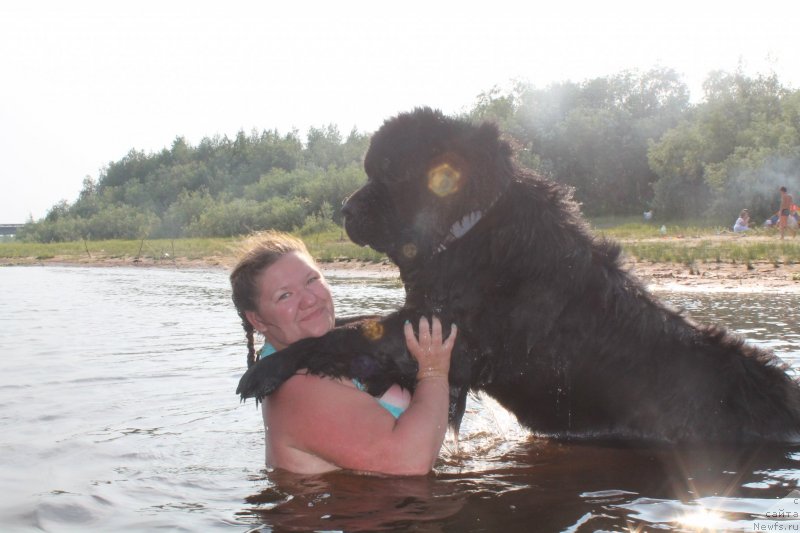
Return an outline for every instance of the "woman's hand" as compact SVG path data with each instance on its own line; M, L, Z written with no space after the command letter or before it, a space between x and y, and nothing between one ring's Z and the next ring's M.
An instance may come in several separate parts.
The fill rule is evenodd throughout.
M412 356L417 360L419 369L417 376L418 381L431 378L442 378L447 379L449 370L451 355L457 334L457 328L455 324L452 325L450 334L446 340L442 341L442 326L438 317L433 317L430 326L427 319L424 315L419 322L419 338L415 337L411 324L407 321L404 326L404 330L407 347Z

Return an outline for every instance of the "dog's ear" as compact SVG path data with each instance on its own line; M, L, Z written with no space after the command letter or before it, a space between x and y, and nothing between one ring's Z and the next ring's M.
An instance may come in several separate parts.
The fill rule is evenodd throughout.
M478 148L484 156L483 160L490 164L499 166L505 168L512 158L513 150L511 145L501 134L498 127L495 123L485 122L476 128L472 142L474 147Z
M494 145L496 144L500 137L500 131L496 123L492 122L483 122L477 127L475 136L477 137L479 142L486 143L487 146Z
M516 170L513 157L514 150L511 145L503 136L495 123L485 122L477 126L473 127L472 134L469 138L466 149L468 154L472 173L477 179L472 180L474 187L470 194L480 199L493 198L508 186Z

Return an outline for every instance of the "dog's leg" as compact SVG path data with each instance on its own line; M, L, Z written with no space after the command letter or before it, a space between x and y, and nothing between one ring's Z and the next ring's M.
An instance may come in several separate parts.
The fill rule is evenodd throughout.
M403 319L396 313L382 320L367 320L332 330L322 337L304 339L257 362L241 377L237 390L243 400L250 397L258 399L275 391L283 382L302 369L307 369L310 373L338 377L358 378L372 395L380 395L394 382L413 390L417 368L416 362L407 353L401 325Z

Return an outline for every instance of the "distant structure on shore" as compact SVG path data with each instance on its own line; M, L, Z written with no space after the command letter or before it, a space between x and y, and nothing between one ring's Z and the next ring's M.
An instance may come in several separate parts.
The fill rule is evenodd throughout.
M4 236L15 235L18 229L24 226L24 224L0 224L0 236Z

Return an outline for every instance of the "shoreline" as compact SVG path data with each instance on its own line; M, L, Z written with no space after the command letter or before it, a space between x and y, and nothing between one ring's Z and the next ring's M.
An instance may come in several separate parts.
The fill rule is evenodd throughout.
M655 263L644 261L627 260L622 266L634 274L650 291L692 292L800 294L800 264L774 266L771 262L753 262L750 269L744 264L724 263L711 263L696 265L692 267L674 263ZM391 264L351 263L331 263L321 265L326 276L345 277L385 278L399 276L397 268Z
M650 291L768 293L800 294L800 264L775 264L768 262L753 262L750 269L745 264L724 262L718 263L701 263L691 266L674 263L655 263L628 259L623 266L638 277ZM111 258L96 257L92 258L56 257L46 259L24 258L3 261L0 266L48 266L162 268L231 270L235 261L233 257L213 256L200 259L177 258L156 260L151 258L140 259L115 257ZM344 278L399 278L399 270L388 261L373 263L351 260L347 261L321 262L321 267L326 276Z

